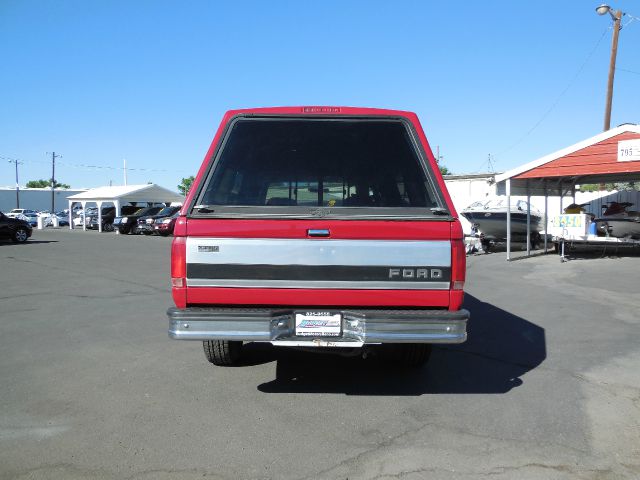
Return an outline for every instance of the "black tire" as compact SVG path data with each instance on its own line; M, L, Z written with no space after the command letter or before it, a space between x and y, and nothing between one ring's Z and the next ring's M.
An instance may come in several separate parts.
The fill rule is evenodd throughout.
M392 353L392 360L396 363L404 367L415 368L420 367L426 364L431 356L432 348L432 344L398 344L393 346Z
M203 345L206 358L211 363L218 366L230 366L238 364L242 351L242 341L214 340L203 341Z
M103 227L103 231L108 232L113 232L114 230L113 224L111 223L105 223Z
M14 243L22 243L26 242L29 237L29 234L27 230L23 228L17 228L14 232L11 238Z
M128 229L125 227L119 227L118 230L120 234L126 234L128 233Z

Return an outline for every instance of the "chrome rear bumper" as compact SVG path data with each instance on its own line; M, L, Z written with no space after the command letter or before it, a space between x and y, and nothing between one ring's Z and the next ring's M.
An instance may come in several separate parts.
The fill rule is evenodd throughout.
M169 308L167 312L169 319L169 338L185 340L228 340L270 342L274 345L352 347L366 344L395 343L462 343L467 339L466 325L470 315L467 310L452 311L425 309L392 310L372 309L329 309L341 312L343 320L342 336L338 338L315 339L295 336L294 313L293 309L245 308L192 308L183 309Z

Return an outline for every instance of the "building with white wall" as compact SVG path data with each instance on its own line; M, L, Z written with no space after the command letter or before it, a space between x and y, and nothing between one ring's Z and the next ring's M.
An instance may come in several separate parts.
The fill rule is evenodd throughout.
M32 188L20 187L18 192L19 198L19 207L17 206L16 191L16 186L10 187L0 187L0 211L7 212L15 208L21 208L39 211L46 210L50 210L52 201L50 188ZM68 197L80 193L87 191L87 189L60 189L56 188L54 191L54 211L60 211L68 208Z

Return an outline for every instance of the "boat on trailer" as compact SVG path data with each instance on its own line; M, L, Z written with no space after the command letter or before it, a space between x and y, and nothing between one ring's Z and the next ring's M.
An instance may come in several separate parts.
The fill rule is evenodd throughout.
M627 202L609 202L606 207L603 207L604 211L600 218L595 219L597 231L602 235L623 238L640 239L640 212L628 209L634 204Z
M497 243L505 242L507 237L507 203L506 198L491 198L472 203L460 212L472 225L473 229L479 234L484 247ZM529 207L529 228L532 247L538 243L541 237L539 232L544 230L543 214L524 200L518 200L510 205L510 218L512 242L526 242L527 236L527 211Z

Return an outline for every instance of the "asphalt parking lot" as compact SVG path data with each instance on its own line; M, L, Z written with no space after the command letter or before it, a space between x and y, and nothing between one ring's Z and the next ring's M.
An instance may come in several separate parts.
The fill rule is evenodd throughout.
M562 264L555 254L507 263L502 253L469 257L466 306L473 314L466 344L436 347L429 365L417 371L401 371L374 359L341 358L251 346L245 367L215 368L206 362L200 343L168 340L165 311L171 301L168 285L170 239L63 230L34 231L34 238L22 246L0 239L0 478L7 479L425 479L611 479L640 478L640 295L638 291L640 256L574 259Z

